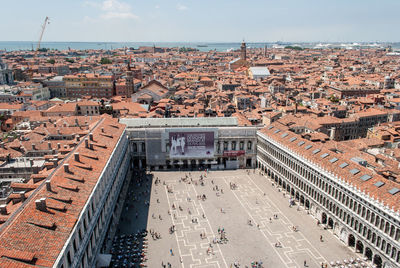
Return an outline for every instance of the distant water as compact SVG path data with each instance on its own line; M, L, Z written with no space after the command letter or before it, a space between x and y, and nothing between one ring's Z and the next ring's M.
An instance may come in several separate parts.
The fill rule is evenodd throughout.
M42 42L40 47L60 50L73 49L79 50L92 49L111 49L127 47L130 48L132 47L136 49L141 46L171 47L188 47L195 48L201 51L211 51L209 50L224 51L240 48L241 43L218 43L196 42L123 42ZM36 48L36 42L32 41L0 41L0 50L10 51L19 50L30 50ZM247 48L264 48L264 46L270 47L278 45L279 46L294 45L304 47L314 47L320 43L288 43L276 42L274 43L247 43ZM390 45L395 49L400 49L400 43L382 43L379 45L385 46ZM344 46L340 43L330 43L336 46Z

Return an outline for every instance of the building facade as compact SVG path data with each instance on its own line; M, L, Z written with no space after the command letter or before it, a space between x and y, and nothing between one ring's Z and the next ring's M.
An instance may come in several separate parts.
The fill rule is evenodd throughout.
M294 133L282 130L272 125L258 132L257 159L257 166L280 187L291 196L292 200L303 206L322 224L332 231L341 241L369 259L379 267L400 267L400 216L398 208L399 190L395 183L367 174L367 168L345 162L340 156L328 150L322 150Z
M87 74L65 75L63 80L65 83L66 93L67 97L74 98L79 98L83 96L90 96L96 98L110 98L115 95L114 76L112 75L103 75L91 73Z
M130 141L132 156L133 166L138 167L147 167L153 170L188 169L224 169L247 168L255 167L256 161L256 127L239 127L236 118L148 118L144 119L126 118L121 120L121 123L127 124L127 130ZM205 146L199 146L186 154L176 153L175 147L181 151L180 145L174 146L174 142L175 137L185 137L187 146L191 137L204 137ZM194 147L189 145L184 148Z

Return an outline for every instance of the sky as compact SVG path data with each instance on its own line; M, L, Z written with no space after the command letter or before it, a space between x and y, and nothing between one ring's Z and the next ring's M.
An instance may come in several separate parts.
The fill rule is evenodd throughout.
M43 22L47 15L50 19L43 37L44 42L54 41L111 42L240 42L244 39L248 42L364 42L400 42L400 17L398 13L400 6L400 0L231 0L41 0L37 1L27 0L0 0L1 5L0 41L33 41L38 40Z

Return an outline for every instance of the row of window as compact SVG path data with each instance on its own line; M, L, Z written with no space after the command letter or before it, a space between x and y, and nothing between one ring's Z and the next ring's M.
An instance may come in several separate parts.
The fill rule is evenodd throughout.
M361 202L365 203L361 199L357 202L351 193L342 188L339 190L331 185L326 177L318 173L314 170L302 164L285 153L281 153L279 149L272 145L266 146L263 142L259 142L259 146L271 154L271 155L279 160L292 170L324 191L329 195L347 207L385 233L395 240L399 241L400 237L400 229L396 227L387 220L382 218L382 219L372 211L361 204ZM286 176L290 176L289 172L285 168L284 172ZM397 233L397 237L395 234L395 229ZM343 193L347 192L347 195Z
M71 267L73 259L70 257L79 254L79 246L86 243L84 236L91 233L90 240L88 240L80 266L85 268L96 256L92 253L99 248L98 240L100 236L100 234L105 233L104 227L106 227L106 223L111 215L110 211L113 207L114 202L120 193L117 186L121 186L127 169L129 165L129 154L125 154L128 144L127 138L119 143L114 151L119 153L119 157L113 157L103 175L99 180L100 184L96 188L91 201L87 208L87 212L83 217L79 227L72 244L72 248L67 252L66 259L66 267ZM98 217L94 217L95 215L96 207L100 204L104 204L100 214ZM88 230L91 221L97 219L97 223L92 230ZM100 202L106 192L109 191L105 202ZM64 268L64 263L60 267ZM119 150L122 145L123 149ZM121 166L124 168L116 168ZM106 189L111 189L110 191Z
M326 183L319 178L306 172L302 172L302 169L290 168L292 172L289 172L287 167L283 167L280 163L283 163L289 166L282 155L275 149L272 149L273 145L267 146L261 142L259 142L259 146L272 155L268 156L261 152L258 153L261 155L265 155L266 162L282 175L287 178L312 197L339 217L342 221L350 226L364 236L373 243L390 257L399 261L400 255L396 256L397 249L393 247L383 239L384 242L380 243L381 237L373 233L371 236L371 230L368 229L352 217L341 209L318 193L307 184L292 173L294 171L309 181L322 190L326 192L363 218L367 221L367 225L378 228L389 236L397 241L400 239L400 233L399 228L397 228L384 219L380 219L380 217L352 199ZM277 159L282 161L279 163L271 159Z

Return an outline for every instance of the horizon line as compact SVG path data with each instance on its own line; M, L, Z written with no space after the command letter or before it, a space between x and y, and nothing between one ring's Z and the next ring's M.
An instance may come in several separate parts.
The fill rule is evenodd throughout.
M43 41L40 43L218 43L222 44L227 43L242 43L242 41ZM400 41L284 41L280 40L274 41L246 41L245 39L245 43L400 43ZM39 41L29 40L0 40L0 42L27 42L36 43Z

